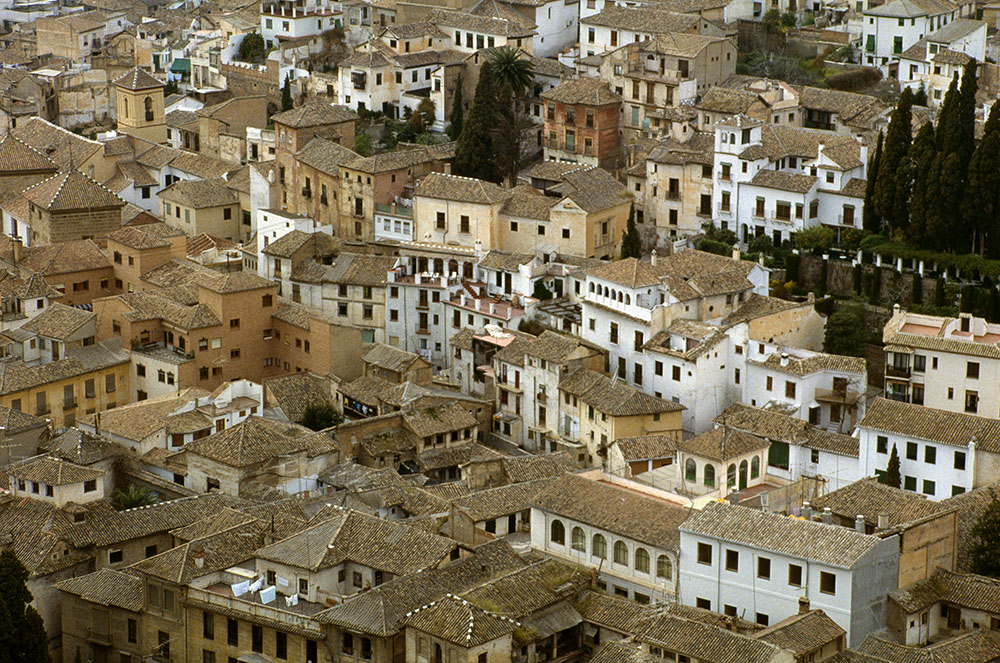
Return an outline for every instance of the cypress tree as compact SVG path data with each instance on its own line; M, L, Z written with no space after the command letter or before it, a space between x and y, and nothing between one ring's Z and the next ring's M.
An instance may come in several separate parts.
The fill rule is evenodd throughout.
M922 292L922 277L918 274L913 274L912 279L912 284L911 305L920 305L922 302L923 293Z
M500 183L501 177L495 165L495 151L491 132L499 121L498 95L490 64L486 62L481 68L472 107L459 136L453 168L455 174Z
M964 68L960 86L959 115L958 126L959 132L957 150L962 160L963 174L975 148L975 136L976 96L978 88L977 79L977 61L972 59Z
M640 258L641 254L641 239L635 221L634 205L630 210L627 225L627 229L623 232L623 236L621 248L621 258Z
M33 597L26 585L28 572L11 550L7 549L0 553L0 663L50 663L48 648L48 640L41 615L30 604Z
M463 114L462 79L460 75L456 82L456 88L453 100L453 105L450 116L451 120L446 132L451 140L457 140L461 133L463 124Z
M928 180L936 154L935 134L933 125L929 122L922 126L913 142L909 155L913 176L909 205L910 209L910 218L907 230L907 238L909 242L917 246L923 246L925 240L927 224L928 188Z
M880 130L874 154L870 157L866 174L866 185L863 214L863 227L870 232L877 233L881 228L881 220L875 208L874 199L875 185L883 152L884 134Z
M874 193L875 210L882 219L881 230L887 225L893 229L905 225L905 220L897 217L901 210L905 212L906 206L897 204L897 172L910 149L912 126L912 94L907 87L901 95L896 108L893 112L884 143L883 152L880 160Z
M971 562L971 569L974 573L1000 579L1000 501L995 493L990 488L991 502L977 520L970 532L969 554Z
M290 74L288 74L282 89L281 103L282 111L286 111L293 108L293 101L290 84L291 83Z
M990 233L1000 222L1000 104L994 103L984 128L982 140L974 152L969 164L962 210L966 228L974 231L978 238L978 249L981 256L988 253L991 258L998 256L998 233Z
M900 462L898 452L895 444L894 443L887 466L885 478L886 478L886 484L896 488L901 488Z

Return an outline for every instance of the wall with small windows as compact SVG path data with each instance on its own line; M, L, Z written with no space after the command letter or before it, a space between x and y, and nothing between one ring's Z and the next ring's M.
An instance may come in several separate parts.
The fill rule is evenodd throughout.
M678 555L676 551L620 535L587 523L576 521L532 506L531 513L531 547L546 554L598 570L597 588L607 593L629 598L641 603L657 601L673 601L676 591Z

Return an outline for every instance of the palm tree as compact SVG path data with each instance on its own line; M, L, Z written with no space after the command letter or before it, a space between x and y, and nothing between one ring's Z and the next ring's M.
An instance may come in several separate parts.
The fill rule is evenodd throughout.
M495 79L498 86L508 85L516 97L521 97L525 89L530 87L534 81L534 64L528 59L520 58L521 53L520 49L508 46L503 46L495 49L489 57Z
M154 504L157 500L149 488L130 483L125 491L117 490L113 493L111 500L114 506L119 510L124 510Z

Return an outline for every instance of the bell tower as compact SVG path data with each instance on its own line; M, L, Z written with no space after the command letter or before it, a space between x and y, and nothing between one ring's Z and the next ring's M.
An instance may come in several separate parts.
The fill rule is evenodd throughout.
M142 69L135 67L114 82L116 93L118 131L160 144L165 144L167 140L164 106L164 83Z

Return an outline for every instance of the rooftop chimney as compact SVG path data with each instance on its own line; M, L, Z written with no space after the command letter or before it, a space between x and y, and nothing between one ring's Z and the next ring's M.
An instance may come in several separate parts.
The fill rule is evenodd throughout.
M788 365L789 361L789 356L787 352L782 352L780 356L780 365L784 367Z
M879 530L885 530L889 528L889 518L888 514L879 514L877 524Z
M651 253L651 259L650 261L652 266L656 266L657 264L657 252L654 248Z
M866 529L865 519L862 514L857 514L855 521L855 529L861 533L865 533Z
M810 611L810 599L805 596L800 596L798 599L798 614L804 614Z
M801 513L802 517L806 520L812 521L812 510L811 506L809 502L804 502L802 506Z
M893 314L894 316L898 316L900 312L900 305L896 302L893 306Z
M192 556L195 566L200 569L204 567L205 557L205 551L203 546L199 545L192 548Z
M834 524L832 519L833 517L832 511L830 507L825 507L822 514L822 522L825 524L830 525Z
M732 248L732 259L735 260L740 260L741 256L740 251L738 245L734 244Z
M739 492L736 488L732 488L728 496L729 503L734 505L738 504L739 500Z

